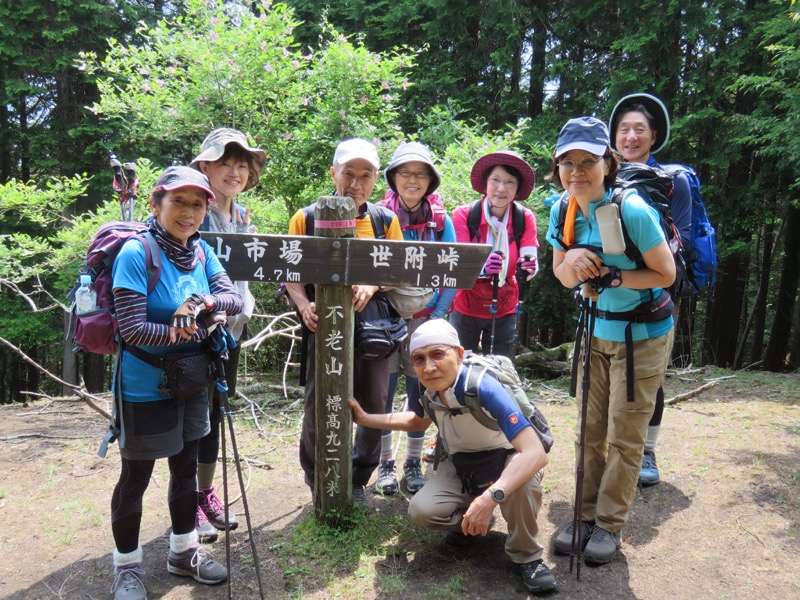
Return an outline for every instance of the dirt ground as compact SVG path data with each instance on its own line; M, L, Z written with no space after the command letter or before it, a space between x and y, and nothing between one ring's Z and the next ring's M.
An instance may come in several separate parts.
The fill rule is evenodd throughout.
M779 599L800 598L800 542L800 376L712 372L667 378L667 397L696 387L713 377L728 377L698 397L667 408L658 446L662 483L638 492L619 556L605 567L582 566L580 581L569 570L569 557L555 556L551 548L557 529L571 518L575 409L561 387L537 382L530 390L553 427L556 440L545 480L547 491L538 523L546 560L558 578L561 598L624 599L742 598ZM110 597L112 540L108 509L120 462L114 446L105 460L95 455L105 425L101 416L82 404L36 402L27 406L0 406L0 508L5 521L0 531L0 597L18 599L93 599ZM291 534L314 511L296 459L299 412L287 404L260 420L261 432L240 413L235 420L239 451L255 462L243 471L249 482L247 496L266 597L318 599L500 599L528 597L503 556L505 524L499 514L494 531L465 550L444 545L439 534L428 532L400 536L386 530L383 555L336 573L322 573L313 558L291 553ZM169 521L166 506L166 469L160 460L146 497L141 537L150 599L227 598L227 586L208 587L166 573ZM232 598L258 598L258 586L244 523L232 536ZM400 494L387 498L373 497L374 519L403 518L408 498ZM212 545L217 559L225 561L223 538ZM234 507L242 516L241 500ZM228 489L239 490L234 479Z

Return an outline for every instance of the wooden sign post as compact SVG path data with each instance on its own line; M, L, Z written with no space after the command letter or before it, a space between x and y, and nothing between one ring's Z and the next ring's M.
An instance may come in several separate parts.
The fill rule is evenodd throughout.
M232 280L262 282L316 283L316 303L319 322L315 337L316 424L315 512L322 520L352 512L352 420L347 401L353 394L353 314L351 285L358 284L446 288L472 288L490 251L490 245L435 242L417 242L380 239L355 239L355 205L352 198L320 197L315 213L315 236L203 233L203 237L213 248Z

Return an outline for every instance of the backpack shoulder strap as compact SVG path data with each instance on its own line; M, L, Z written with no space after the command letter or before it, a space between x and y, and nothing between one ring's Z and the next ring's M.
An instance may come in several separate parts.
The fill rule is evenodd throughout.
M306 235L314 235L314 224L315 204L310 204L312 205L307 206L302 209L304 215L305 221L306 231Z
M611 199L619 208L620 221L625 245L625 252L626 257L637 265L637 269L645 268L644 261L641 252L630 236L625 224L624 213L624 209L626 202L626 198L629 192L636 190L615 189Z
M471 239L479 240L479 227L481 219L481 204L482 200L475 200L470 205L467 223Z
M512 203L512 230L513 234L511 240L516 243L518 252L520 255L521 247L521 239L525 233L526 227L524 207L519 204L516 201Z
M493 419L486 414L480 403L479 391L481 381L488 370L487 366L471 364L468 368L465 384L465 401L470 413L479 423L488 428L496 431L500 430L499 424Z
M161 267L160 252L156 240L152 233L148 230L141 234L141 240L143 245L145 256L145 263L148 283L147 288L149 293L153 291L161 274ZM201 259L205 265L205 252L203 251Z
M367 202L367 212L369 215L373 229L375 239L385 239L387 230L391 227L392 220L395 218L395 213L383 206L369 202Z

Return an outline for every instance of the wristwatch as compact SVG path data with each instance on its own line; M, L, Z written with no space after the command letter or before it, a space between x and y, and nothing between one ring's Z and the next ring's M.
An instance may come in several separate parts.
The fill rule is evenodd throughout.
M502 487L498 487L492 484L488 489L493 500L499 504L501 504L505 501L507 496L505 491Z

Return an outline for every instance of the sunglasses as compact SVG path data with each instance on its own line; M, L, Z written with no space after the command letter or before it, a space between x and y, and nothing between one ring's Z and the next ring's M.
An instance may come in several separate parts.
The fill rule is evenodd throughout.
M437 365L441 363L446 359L448 354L454 347L447 346L449 347L435 348L427 353L415 353L411 355L411 363L414 368L424 368L426 365L428 360L430 360Z

